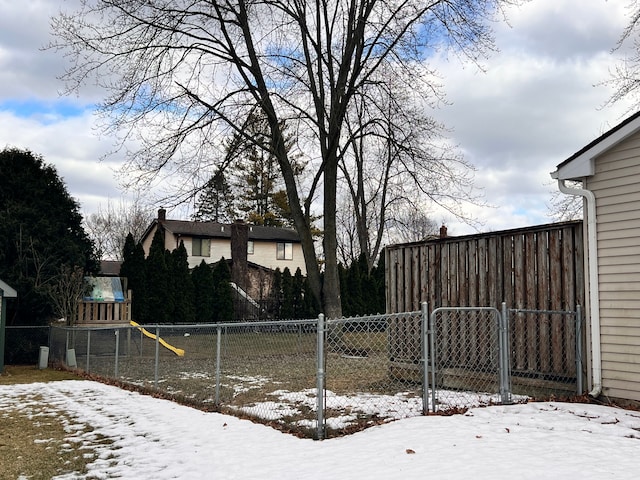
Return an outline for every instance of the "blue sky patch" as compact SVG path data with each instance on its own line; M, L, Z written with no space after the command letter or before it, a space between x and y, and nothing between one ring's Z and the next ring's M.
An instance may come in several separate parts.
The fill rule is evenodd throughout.
M79 104L65 100L46 101L35 99L21 100L8 99L4 100L0 100L0 111L10 112L14 115L23 118L34 118L40 120L43 124L62 119L80 116L88 110L93 110L94 106L90 104Z

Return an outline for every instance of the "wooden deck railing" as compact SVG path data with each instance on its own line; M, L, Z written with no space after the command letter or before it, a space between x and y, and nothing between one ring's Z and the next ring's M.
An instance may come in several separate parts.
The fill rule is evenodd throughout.
M81 301L78 306L77 324L82 325L93 325L108 324L129 323L132 319L131 299L123 302L87 301Z

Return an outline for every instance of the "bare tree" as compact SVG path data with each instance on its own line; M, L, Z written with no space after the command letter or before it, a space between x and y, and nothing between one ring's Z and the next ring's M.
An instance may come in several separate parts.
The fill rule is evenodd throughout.
M632 101L629 111L636 111L640 105L640 0L630 0L627 7L629 14L629 20L626 27L622 33L614 50L620 50L629 46L630 54L617 64L611 72L610 78L601 83L614 87L614 92L609 99L610 104L616 103L626 99Z
M87 285L84 278L84 270L80 267L76 267L62 266L58 275L51 279L47 286L47 292L52 302L54 313L68 325L74 324L77 319L78 306L87 290Z
M583 201L582 197L567 195L554 188L552 192L551 202L548 206L548 215L556 221L560 222L565 221L578 220L583 218ZM576 188L582 187L582 183L575 181L568 181L566 185Z
M147 228L151 223L154 217L152 210L141 203L139 199L130 203L122 199L115 205L109 200L104 208L100 206L98 212L88 215L84 220L86 232L95 245L98 257L102 259L117 260L122 260L123 250L127 235L131 233L135 242L139 241Z
M352 236L357 238L358 247L353 253L355 260L363 252L370 270L374 265L389 228L406 239L410 228L419 227L412 237L426 229L437 230L434 222L425 222L425 205L430 204L442 207L457 218L470 222L462 208L465 203L479 203L473 185L473 167L461 158L443 139L444 126L427 116L425 106L415 101L411 90L391 75L385 74L382 81L374 83L352 106L347 118L349 138L341 157L340 167L351 201L345 204L353 218L349 225L354 230L340 237L351 242ZM434 99L441 98L439 92L434 88Z
M57 16L52 23L58 46L70 55L71 65L65 78L71 91L93 78L109 92L102 106L108 133L121 133L123 141L135 134L140 148L130 154L129 169L139 181L151 181L160 175L197 174L209 167L210 149L220 147L221 137L245 132L243 126L247 111L258 107L267 119L270 131L270 151L275 156L285 183L293 222L301 238L310 287L329 317L341 316L337 254L336 203L340 152L343 146L347 112L359 92L369 83L380 81L375 75L383 66L406 83L426 87L416 90L418 96L428 91L429 76L418 75L428 55L446 47L475 61L493 46L489 23L505 4L520 3L513 0L289 0L84 0L80 11ZM324 282L321 275L310 220L315 199L322 203ZM293 156L303 153L309 158L305 183L295 175ZM295 148L288 149L283 123L297 133Z
M393 220L389 226L387 235L391 243L402 243L422 241L438 236L440 225L423 210L418 205L414 208L407 208L393 215Z

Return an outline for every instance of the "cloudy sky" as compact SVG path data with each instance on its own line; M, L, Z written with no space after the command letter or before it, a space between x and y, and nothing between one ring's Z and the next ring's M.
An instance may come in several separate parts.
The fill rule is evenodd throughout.
M625 104L603 107L610 93L606 87L594 86L608 78L608 72L625 52L612 52L626 23L627 0L533 0L522 7L508 10L509 25L496 24L497 51L484 64L484 72L472 65L464 65L454 57L439 60L436 67L441 75L449 104L433 114L450 129L450 138L477 169L476 182L490 207L470 208L469 212L484 223L481 230L497 230L550 222L548 206L554 186L549 175L556 165L623 119L629 106ZM65 60L61 53L40 48L50 41L49 17L74 1L54 0L31 0L27 2L0 0L0 148L7 146L25 148L42 155L48 163L54 164L85 214L94 212L109 199L117 202L123 194L115 174L124 154L115 154L100 160L113 146L110 138L99 138L91 105L98 101L100 92L90 89L77 96L59 96L64 86L57 78L64 70ZM450 234L471 233L471 227L456 222L439 213L434 213L435 221L448 223Z

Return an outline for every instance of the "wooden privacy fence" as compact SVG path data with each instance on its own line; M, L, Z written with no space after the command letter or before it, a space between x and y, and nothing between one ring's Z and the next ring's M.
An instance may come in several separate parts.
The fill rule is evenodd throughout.
M543 225L519 229L456 237L449 237L385 247L387 313L419 310L421 302L427 302L430 310L441 307L493 307L500 310L503 302L511 309L525 311L514 316L509 324L511 344L511 361L514 371L523 374L556 374L575 375L575 327L572 316L562 316L532 311L572 311L584 301L583 244L582 221ZM419 327L408 322L392 325L391 331L397 338L393 361L403 365L415 363L421 352L415 350L419 344ZM469 336L479 338L489 333L480 331L481 326L454 322L442 339L444 351L450 350Z

